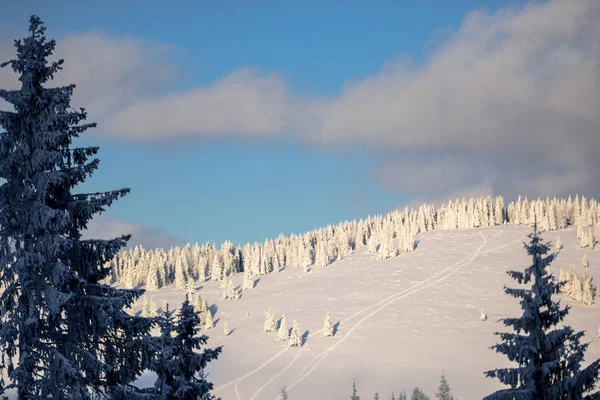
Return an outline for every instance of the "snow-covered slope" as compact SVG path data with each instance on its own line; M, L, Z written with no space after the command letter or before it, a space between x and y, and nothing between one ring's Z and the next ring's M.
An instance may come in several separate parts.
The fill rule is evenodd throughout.
M215 385L215 394L224 399L276 399L282 386L287 385L292 400L346 399L350 396L352 379L355 377L360 398L371 398L377 389L382 399L391 398L391 393L420 387L433 398L443 370L456 397L462 400L479 399L501 387L497 381L483 377L483 371L509 365L505 358L488 349L498 340L492 333L504 329L498 318L521 315L518 301L504 294L503 285L516 286L506 273L508 269L523 269L530 261L522 246L531 228L524 226L502 226L491 228L426 232L415 237L419 242L417 250L394 259L380 260L362 249L343 260L321 269L314 268L305 276L300 268L291 268L261 277L255 288L244 292L239 300L222 300L218 282L207 282L199 289L213 306L215 327L205 332L210 337L209 346L225 345L222 356L208 366L209 378ZM554 274L572 262L580 268L584 252L590 261L590 273L599 279L600 251L580 250L574 228L562 231L543 233L543 238L554 242L559 235L565 247L552 266ZM600 308L575 305L565 322L578 330L587 330L586 340L592 342L586 355L588 361L600 357L600 340L596 340L596 332L600 319ZM277 340L277 333L262 333L265 314L270 305L279 318L285 313L289 327L295 318L306 339L303 347L295 348ZM184 293L168 287L147 294L159 305L165 297L173 306L183 300ZM336 327L335 337L324 337L320 331L328 310ZM480 321L480 308L488 315L488 322ZM225 321L232 332L228 337L222 332ZM234 277L235 286L242 284L242 273ZM150 385L151 376L145 379Z

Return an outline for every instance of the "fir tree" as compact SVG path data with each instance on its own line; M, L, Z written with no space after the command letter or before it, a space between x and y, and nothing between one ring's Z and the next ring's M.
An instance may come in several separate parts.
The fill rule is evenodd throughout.
M292 329L289 340L288 342L289 346L293 346L297 347L302 345L302 337L301 337L297 321L295 320L294 319Z
M289 396L287 391L287 387L285 386L283 386L280 392L279 400L288 400L289 398Z
M430 400L429 396L426 395L420 388L416 387L413 391L411 395L411 400Z
M128 234L112 240L82 240L81 232L95 214L102 212L116 200L130 192L126 189L103 193L73 193L72 189L87 179L98 168L97 147L72 147L73 140L96 124L79 124L86 119L85 109L73 110L69 104L75 85L51 88L45 86L62 67L63 61L48 62L55 48L55 41L46 41L43 24L39 17L31 16L29 23L29 37L15 41L17 57L0 65L11 67L19 76L22 88L12 91L0 89L0 98L13 105L15 111L0 111L0 125L7 131L0 133L0 318L0 345L2 349L2 366L9 384L0 381L0 393L15 388L19 399L61 398L89 399L93 395L111 396L140 375L148 363L149 333L153 320L129 315L126 311L142 294L143 290L126 290L102 284L110 277L110 261L129 239Z
M275 332L277 329L275 314L271 307L270 306L267 312L264 324L264 332Z
M204 335L197 337L201 323L199 315L193 308L186 295L186 301L182 304L175 322L170 311L164 312L159 323L161 334L156 347L156 353L150 368L158 375L152 393L162 400L184 399L188 400L205 399L215 399L210 395L213 385L205 379L204 369L210 361L217 359L222 350L220 346L214 349L201 349L207 342L208 337Z
M378 391L376 391L374 395L374 400L380 400L379 397Z
M580 369L588 344L582 344L583 331L575 333L570 326L559 326L569 312L569 306L561 308L559 302L553 301L552 296L559 293L562 283L555 283L553 275L548 275L546 267L555 259L555 253L547 254L549 250L539 236L534 223L534 232L528 236L531 241L524 246L534 262L522 272L512 270L507 273L520 284L531 284L531 289L504 288L507 294L521 299L522 316L517 318L507 318L503 320L504 324L515 329L516 333L497 333L503 341L491 348L507 356L512 361L516 361L519 365L514 368L504 368L486 372L486 376L499 379L502 383L511 387L495 392L485 398L490 400L515 398L524 399L582 399L584 394L593 389L597 381L600 368L600 360L593 361L588 367Z
M440 400L454 400L454 398L451 393L450 387L444 374L442 374L441 377L440 384L438 388L438 392L435 394L436 398Z
M243 275L242 291L243 290L249 290L254 288L254 280L253 280L251 275L249 269L245 269Z
M559 236L556 241L555 246L556 250L559 251L562 249L563 249L563 245L561 240Z
M408 400L408 397L406 392L404 391L400 393L399 392L398 399L396 400Z
M288 328L285 315L283 315L281 321L278 331L278 340L281 341L288 341L290 337L289 332L289 328Z
M353 380L352 390L352 394L350 398L350 400L360 400L360 397L358 396L356 387L355 380Z
M327 337L329 336L333 336L334 334L334 329L329 312L327 312L325 317L324 324L322 329L323 335Z

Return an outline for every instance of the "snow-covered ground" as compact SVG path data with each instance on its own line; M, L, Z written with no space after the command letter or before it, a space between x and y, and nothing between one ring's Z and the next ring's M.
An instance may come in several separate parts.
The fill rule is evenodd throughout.
M377 389L382 399L391 398L391 393L406 390L408 394L417 385L433 398L442 372L446 374L455 397L462 400L478 399L502 387L497 381L484 377L483 371L509 365L508 360L488 349L498 340L492 333L505 328L497 320L503 317L520 315L519 301L503 293L503 286L517 286L506 274L507 269L522 269L531 262L522 245L531 229L525 226L502 226L483 229L436 231L418 235L418 250L393 259L382 260L362 249L343 260L321 269L313 269L305 276L300 268L287 268L281 272L262 276L254 289L243 292L240 300L222 300L219 283L207 282L200 289L214 309L215 328L206 331L210 347L224 345L222 356L208 366L209 378L215 385L215 394L226 400L276 399L282 386L287 385L292 400L349 399L353 377L361 398L371 398ZM561 231L544 233L543 238L554 242L559 235L565 247L552 266L555 274L573 262L579 269L584 252L590 261L590 273L599 281L600 251L579 249L574 228ZM578 330L586 330L586 340L592 342L586 355L588 361L600 357L600 341L595 337L600 318L600 308L575 305L565 322ZM285 313L289 327L295 318L306 337L304 346L295 348L277 340L277 333L262 333L265 314L271 305L279 318ZM169 287L147 293L160 306L163 297L173 306L182 301L184 293ZM320 331L328 310L337 329L335 337L323 337ZM488 322L480 321L480 308L489 315ZM233 332L227 337L223 332L224 321ZM242 284L242 273L234 277L235 286ZM151 377L145 377L146 383L151 384Z

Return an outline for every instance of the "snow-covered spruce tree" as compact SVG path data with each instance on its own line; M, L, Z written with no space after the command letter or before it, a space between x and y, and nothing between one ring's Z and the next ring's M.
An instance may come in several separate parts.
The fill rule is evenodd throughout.
M435 395L436 398L440 400L454 400L456 399L452 396L450 387L444 374L442 373L440 381L440 384L438 388L438 392Z
M556 241L555 246L556 250L559 251L562 249L563 249L563 245L561 240L559 236Z
M290 337L289 333L289 329L287 325L286 317L287 316L283 315L281 321L278 331L278 340L281 341L288 341Z
M411 400L430 400L429 396L426 395L420 388L416 387L413 391L411 395Z
M238 296L238 291L237 291L233 282L230 278L227 282L225 289L225 296L224 298L232 299L236 299L240 296Z
M267 312L264 324L264 332L273 332L277 331L277 326L276 321L275 314L271 307L270 306Z
M230 332L230 330L229 330L227 322L225 320L224 325L224 336L228 336Z
M397 400L408 400L408 397L406 392L404 391L400 393L399 392Z
M589 268L589 260L587 258L586 254L584 254L582 260L582 267L585 268Z
M299 329L298 324L296 320L294 320L293 323L292 329L288 343L289 346L293 346L297 347L302 345L302 338Z
M600 368L600 360L595 361L585 368L580 369L588 344L581 343L584 332L575 332L570 326L559 326L569 312L569 307L561 308L559 302L553 301L552 296L559 293L562 283L556 283L553 276L547 274L546 266L554 260L556 253L548 254L549 249L538 235L537 228L534 223L534 231L529 236L530 242L524 246L534 262L522 272L513 270L507 273L520 284L525 285L531 283L531 289L517 288L504 288L506 293L521 300L522 317L502 319L505 325L513 328L517 332L497 333L503 341L491 348L507 356L510 360L518 363L517 367L492 370L485 373L487 377L496 378L510 387L496 392L484 398L489 400L500 399L582 399L585 393L593 389L597 381Z
M73 110L69 105L75 85L51 88L45 86L61 68L63 61L49 62L56 42L46 40L42 21L33 15L29 22L29 36L15 42L17 57L0 65L11 67L19 76L21 88L17 90L0 90L0 98L15 106L13 111L0 111L0 125L7 131L0 133L0 236L0 339L5 382L0 382L0 393L15 388L19 399L60 398L88 399L94 394L108 395L136 379L148 365L148 339L152 320L128 315L125 311L144 292L140 290L124 290L100 283L110 276L109 262L130 237L126 235L110 240L81 240L81 232L94 215L104 210L130 190L125 189L104 193L74 194L71 190L88 178L98 167L97 147L72 148L73 140L95 124L80 124L86 117L85 109Z
M328 337L329 336L333 336L334 334L334 329L331 318L329 312L327 312L325 317L323 326L322 331L324 336Z
M374 398L372 399L376 400L380 400L380 398L377 390L374 395Z
M210 361L217 359L222 350L221 346L214 349L201 348L207 343L208 336L197 336L201 323L198 312L194 310L187 297L180 309L176 319L172 317L172 312L165 311L159 319L159 324L161 335L156 342L155 353L150 368L157 376L154 388L141 390L144 392L150 392L155 399L167 400L176 399L194 400L199 399L214 399L214 396L210 395L213 385L205 379L204 369Z
M250 269L245 269L243 273L243 277L242 290L250 290L254 288L254 281L250 273Z

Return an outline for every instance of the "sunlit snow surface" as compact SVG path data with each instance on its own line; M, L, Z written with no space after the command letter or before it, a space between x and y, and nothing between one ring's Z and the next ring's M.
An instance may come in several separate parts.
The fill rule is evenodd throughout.
M390 260L379 260L365 248L325 268L312 270L305 276L301 268L287 268L281 272L262 276L254 289L243 292L240 300L222 300L218 282L206 282L199 290L206 296L214 312L215 328L202 332L209 336L209 347L224 345L222 356L208 366L209 379L215 384L215 394L225 400L276 399L282 386L287 385L291 400L349 399L353 377L361 398L371 398L377 389L382 399L391 398L391 393L405 390L409 394L417 385L433 398L443 370L456 397L461 400L478 399L502 387L496 380L484 378L483 371L511 365L504 357L488 349L497 339L493 332L504 329L498 318L520 315L519 301L503 293L503 286L517 286L505 273L509 268L522 269L531 262L522 245L531 229L525 226L503 226L491 228L427 232L416 237L419 241L418 250ZM555 274L573 262L580 270L583 253L590 260L590 274L600 281L600 250L579 249L575 228L561 231L543 233L544 239L554 242L559 235L565 246L552 266ZM578 330L587 330L585 341L592 341L585 356L588 361L600 358L600 340L596 338L600 315L600 307L574 305L565 322ZM292 348L277 340L277 333L262 333L265 314L271 305L279 318L285 312L289 327L296 318L302 333L308 334L304 347ZM169 287L147 293L159 307L164 297L174 307L184 299L184 292ZM320 331L327 310L338 328L334 337L323 337ZM153 378L149 373L138 382L150 386ZM225 338L223 330L225 320L232 333ZM480 308L488 315L488 322L480 321ZM234 277L235 286L242 284L242 273Z
M502 387L497 381L484 377L483 371L510 365L505 358L487 349L498 340L492 333L503 328L498 318L520 315L519 301L503 293L503 285L517 286L505 273L509 268L522 269L531 262L522 245L531 229L525 226L504 226L491 228L429 232L416 236L420 243L417 250L394 259L378 260L364 249L323 269L313 269L305 276L299 267L261 277L255 288L244 292L240 300L221 300L219 283L206 282L200 290L216 308L214 329L206 331L211 347L223 344L224 350L220 358L209 365L209 379L215 384L215 394L224 399L275 399L284 384L288 387L291 399L344 399L350 396L352 378L356 379L359 396L371 399L376 389L382 398L391 398L391 393L420 387L433 398L442 372L446 374L455 396L461 400L478 399ZM600 251L579 249L575 228L562 231L543 233L544 239L554 242L559 235L565 247L552 265L555 275L572 262L580 268L583 254L588 254L591 274L599 280ZM271 305L279 318L285 312L289 326L295 318L302 332L309 332L303 348L290 348L277 340L277 333L262 333L265 314ZM587 330L586 340L592 342L586 355L587 360L600 358L600 342L595 337L600 320L600 308L575 305L566 321L577 330ZM164 297L174 306L183 299L184 293L168 288L148 293L159 306ZM325 338L320 333L326 311L330 311L333 322L339 324L335 337ZM226 338L223 333L224 320L233 332ZM488 322L480 322L480 308L488 315ZM242 275L234 276L235 285L241 285Z

